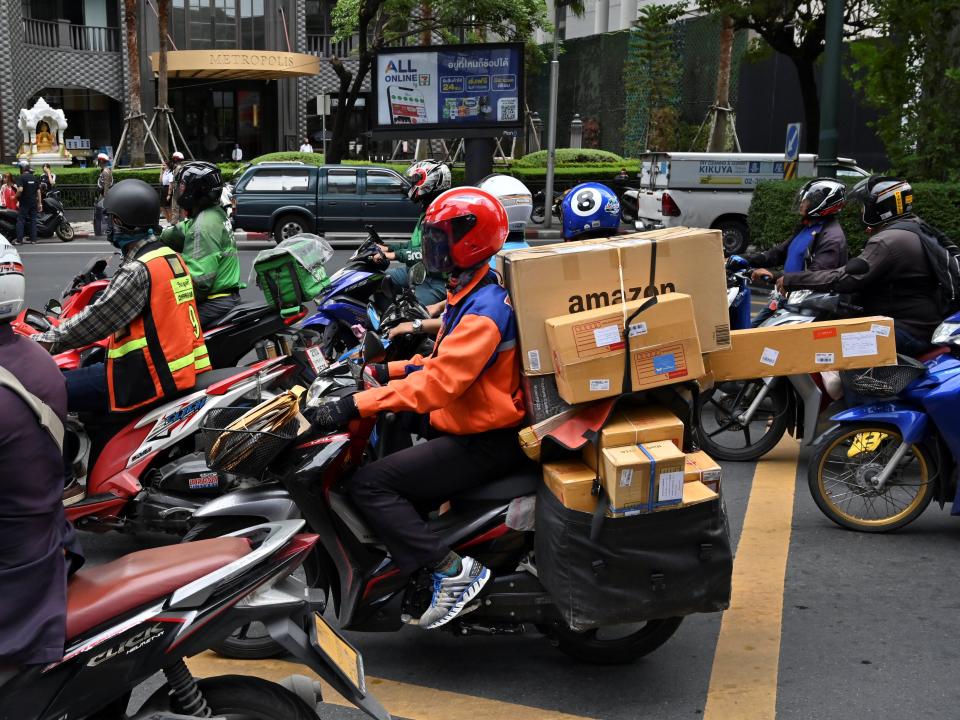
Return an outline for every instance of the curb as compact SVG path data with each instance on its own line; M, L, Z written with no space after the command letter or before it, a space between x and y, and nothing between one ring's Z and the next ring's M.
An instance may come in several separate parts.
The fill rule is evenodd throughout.
M528 239L543 240L562 240L562 231L558 229L540 230L528 228L525 233L525 237Z
M266 232L249 232L241 230L234 230L234 238L236 242L245 241L265 241L271 238L271 234Z

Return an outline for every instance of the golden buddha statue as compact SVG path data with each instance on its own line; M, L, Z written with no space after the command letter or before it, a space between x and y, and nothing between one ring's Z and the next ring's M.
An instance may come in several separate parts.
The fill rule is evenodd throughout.
M53 146L55 142L54 136L50 133L48 124L44 121L41 121L38 126L36 136L36 144L38 153L49 153L53 151Z

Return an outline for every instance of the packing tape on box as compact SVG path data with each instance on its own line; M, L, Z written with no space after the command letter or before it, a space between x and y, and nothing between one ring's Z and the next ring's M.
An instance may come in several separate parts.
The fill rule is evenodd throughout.
M654 506L654 496L656 484L656 461L651 453L641 444L637 444L637 446L648 459L650 463L648 501L646 505L647 511L652 511Z

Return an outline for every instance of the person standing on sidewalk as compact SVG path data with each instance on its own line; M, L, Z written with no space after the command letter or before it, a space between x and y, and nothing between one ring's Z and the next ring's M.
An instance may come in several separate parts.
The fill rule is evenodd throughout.
M234 162L241 162L243 157L243 152L239 144L240 143L235 143L234 147L231 154L231 160Z
M17 186L13 178L12 173L7 172L3 174L3 183L0 189L0 204L4 209L14 210L18 210L17 191Z
M25 240L25 226L29 223L30 238L28 242L35 245L37 239L37 216L41 206L39 179L32 172L29 163L22 163L20 175L17 182L18 212L16 227L16 244L22 244Z
M94 232L96 236L106 235L109 231L110 218L105 216L103 210L103 200L106 193L113 184L113 177L109 156L102 152L97 155L97 161L100 171L97 182L97 200L94 210Z

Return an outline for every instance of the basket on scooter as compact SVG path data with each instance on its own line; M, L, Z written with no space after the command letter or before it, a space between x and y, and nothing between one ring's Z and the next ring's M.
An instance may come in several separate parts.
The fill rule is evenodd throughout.
M273 459L296 437L298 429L297 413L291 413L288 418L270 425L270 429L262 429L264 423L253 420L258 424L253 427L244 427L243 417L253 411L248 407L226 407L208 412L200 428L208 467L214 470L249 476L259 476Z
M882 399L889 399L898 395L915 380L925 374L927 369L923 363L904 355L898 355L897 365L871 368L864 370L842 371L841 378L844 386L858 395L871 398Z

